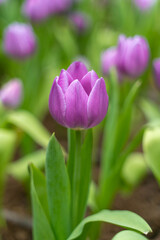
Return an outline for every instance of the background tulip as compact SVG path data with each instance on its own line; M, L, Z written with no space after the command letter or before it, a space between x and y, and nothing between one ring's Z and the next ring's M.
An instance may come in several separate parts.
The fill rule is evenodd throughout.
M160 58L158 58L154 60L153 63L153 70L156 84L160 89Z
M56 77L53 83L49 98L49 106L50 112L53 118L62 125L69 128L89 128L93 127L101 122L105 116L107 112L108 106L108 97L106 89L105 82L103 78L99 78L93 70L89 72L86 67L82 62L73 62L66 71L62 70L59 77Z
M118 58L117 49L116 47L112 47L108 49L102 53L101 58L101 62L102 70L103 74L108 75L110 71L113 67L117 67Z
M33 0L26 0L26 2L24 4L22 9L25 15L29 18L34 21L39 21L44 19L49 16L50 12L50 6L52 1L50 0L35 0L37 1Z
M144 11L149 9L158 1L156 0L134 0L135 5L141 10Z
M23 89L21 81L18 79L14 79L12 80L11 80L3 86L1 90L0 91L0 100L5 107L11 108L15 108L19 106L22 100L23 93Z
M71 14L70 17L71 22L77 32L81 33L85 31L88 28L89 24L89 16L88 16L85 14L81 12L75 12Z
M36 46L36 39L33 30L31 26L26 24L16 22L14 23L13 23L6 28L4 34L4 49L7 54L15 58L19 58L22 59L26 58L35 52Z
M149 58L149 47L147 42L144 38L140 36L136 36L132 38L131 37L127 38L123 35L122 34L119 38L118 49L118 67L121 72L125 75L129 76L130 77L137 77L141 75L145 70L148 64Z

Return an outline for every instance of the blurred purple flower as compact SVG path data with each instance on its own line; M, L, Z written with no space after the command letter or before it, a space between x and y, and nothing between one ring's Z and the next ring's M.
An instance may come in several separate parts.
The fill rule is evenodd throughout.
M72 24L77 32L82 33L86 31L89 25L90 20L88 15L81 12L73 12L69 17Z
M140 36L136 36L132 38L131 37L127 38L123 35L122 34L119 38L118 47L118 68L122 74L126 75L130 77L137 77L141 75L145 70L148 64L149 58L149 48L148 44L146 40Z
M72 0L26 0L22 8L22 10L26 16L32 20L33 21L40 21L45 19L52 14L62 12L66 10L71 6Z
M149 9L158 1L156 0L134 0L135 5L141 10L144 11Z
M117 68L118 59L118 55L117 48L115 47L111 47L109 48L105 51L102 53L101 58L101 63L102 71L104 75L108 75L110 72L110 71L113 67Z
M58 13L63 12L69 9L71 6L73 2L73 0L51 0L51 13Z
M101 122L105 116L107 112L109 99L107 93L104 79L98 77L96 73L92 69L89 73L86 67L82 62L73 62L67 70L62 70L59 77L56 77L53 83L49 98L49 109L52 116L57 122L66 127L71 128L90 128L95 126Z
M44 19L48 17L50 13L50 9L52 0L25 0L27 1L23 4L22 9L23 13L29 18L34 21L39 21Z
M19 106L22 100L23 93L23 89L21 81L18 79L15 79L11 80L2 87L0 91L0 100L5 107L10 108L15 108Z
M4 34L4 49L7 54L15 58L20 59L24 59L28 57L34 53L36 48L36 40L32 27L29 25L22 23L14 22L16 23L13 23L6 28Z
M154 60L153 63L153 69L155 81L157 86L160 88L160 58L158 58Z

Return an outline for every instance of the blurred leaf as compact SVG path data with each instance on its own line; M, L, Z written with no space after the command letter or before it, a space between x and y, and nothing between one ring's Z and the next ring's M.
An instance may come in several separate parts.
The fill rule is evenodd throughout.
M63 155L60 144L59 144L54 135L53 135L50 140L47 150L46 169L47 187L48 197L48 201L51 223L53 228L57 239L62 240L66 239L69 233L70 229L70 189L69 178L67 172Z
M153 101L148 101L144 99L142 99L140 103L141 108L146 117L148 121L154 121L158 119L160 120L160 110L157 105L152 102Z
M33 239L36 240L55 240L54 234L51 228L49 221L49 212L47 202L46 182L45 179L44 175L32 164L30 165L31 185L31 195L32 199L33 219Z
M158 128L153 128L147 129L144 135L143 140L143 148L145 159L149 167L150 167L158 181L160 184L160 127L156 127Z
M147 240L147 238L140 234L136 232L127 230L123 230L125 231L122 231L115 235L112 239L113 240Z
M44 168L45 164L46 151L44 150L39 150L39 151L32 153L16 161L11 163L8 167L7 169L7 173L11 175L17 179L17 180L24 181L29 177L28 171L28 167L30 163L33 163L36 167L41 169Z
M13 156L14 150L15 150L16 140L16 134L14 131L10 130L0 129L0 208L1 208L3 196L4 187L5 181L5 179L7 175L6 173L9 162Z
M132 188L136 187L143 179L146 176L147 172L147 166L145 162L144 157L142 153L133 153L129 155L125 161L125 163L122 169L121 177L125 182L128 185Z
M54 26L54 29L55 37L61 47L65 53L66 55L69 59L73 59L77 54L78 56L78 52L77 45L70 30L65 26L62 27L58 26Z
M7 121L12 124L19 128L30 136L36 142L43 147L46 148L49 140L49 133L41 123L29 112L23 110L19 110L21 111L11 112L12 113L8 114Z
M95 211L97 209L95 197L96 197L96 193L97 189L96 184L92 181L90 185L89 191L88 202L88 207L90 207L92 211Z
M77 239L82 233L86 224L88 224L92 222L99 222L101 221L109 223L134 230L138 231L144 234L148 234L147 233L152 231L148 224L147 224L145 220L138 215L132 212L128 211L116 211L108 210L104 210L96 214L90 216L84 219L75 229L72 233L67 240L70 240Z
M118 161L117 156L118 158L118 155L124 146L126 142L128 139L130 131L132 114L133 106L134 102L141 85L140 81L137 81L133 86L129 92L127 96L122 109L120 115L118 119L117 129L116 136L116 141L114 147L115 151L114 152L114 159Z

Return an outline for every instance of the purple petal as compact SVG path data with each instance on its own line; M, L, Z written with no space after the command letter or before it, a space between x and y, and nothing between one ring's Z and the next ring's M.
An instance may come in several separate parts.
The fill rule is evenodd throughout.
M85 65L84 64L84 63L77 61L78 62L73 62L69 67L67 70L67 72L71 75L74 80L77 79L80 81L83 77L83 76L87 74L88 71Z
M69 73L67 71L63 70L62 70L59 77L58 82L59 85L63 91L65 94L65 92L70 84L73 80L73 79Z
M105 116L107 112L108 108L108 104L109 100L106 89L105 82L103 78L101 78L97 80L89 96L88 101L87 108L89 124L88 125L89 128L93 127L101 122Z
M93 70L89 72L82 78L81 83L87 94L89 95L97 79L99 78L95 71L94 72Z
M64 125L64 119L66 107L65 98L63 92L61 88L58 84L58 77L56 77L53 83L50 94L49 99L49 109L52 116L56 121L63 125Z
M66 99L66 111L65 122L68 127L73 128L87 128L87 105L88 97L80 82L78 80L74 80L68 88L65 95Z

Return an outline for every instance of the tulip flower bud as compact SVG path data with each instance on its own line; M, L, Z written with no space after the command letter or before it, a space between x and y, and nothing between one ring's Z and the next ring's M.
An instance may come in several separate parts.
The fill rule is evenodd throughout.
M149 47L147 41L143 38L139 36L136 36L132 38L131 37L127 38L123 35L122 34L119 38L118 49L118 67L119 69L123 74L128 76L132 78L140 76L145 70L148 64L149 58Z
M31 26L26 24L16 22L14 23L13 23L6 28L4 34L4 49L7 54L15 58L20 59L24 59L28 57L35 52L36 46L36 39L33 31Z
M12 80L11 80L3 86L1 90L0 91L0 100L5 107L10 108L15 108L19 106L22 100L23 93L23 89L21 81L18 79L14 79Z
M73 0L51 0L51 13L58 13L63 12L69 9L70 8L73 1Z
M140 9L140 10L145 11L151 8L157 1L158 0L134 0L135 5Z
M96 73L92 69L89 73L86 67L82 62L73 62L67 70L61 70L60 76L56 77L53 83L49 98L49 109L52 116L57 122L66 127L71 128L90 128L95 126L101 122L105 116L107 112L109 99L107 93L104 79L98 77Z
M110 71L113 67L117 68L118 56L117 49L116 47L112 47L110 48L109 48L105 51L102 53L101 57L101 61L102 71L104 75L108 75Z
M48 17L50 13L50 9L52 1L53 0L26 0L26 1L23 6L22 9L23 13L30 19L33 21L40 21Z
M89 25L89 16L86 15L86 14L79 12L75 12L70 15L70 20L75 29L78 33L82 33L86 31Z
M156 84L160 89L160 58L158 58L154 60L153 63L153 71L155 79Z

